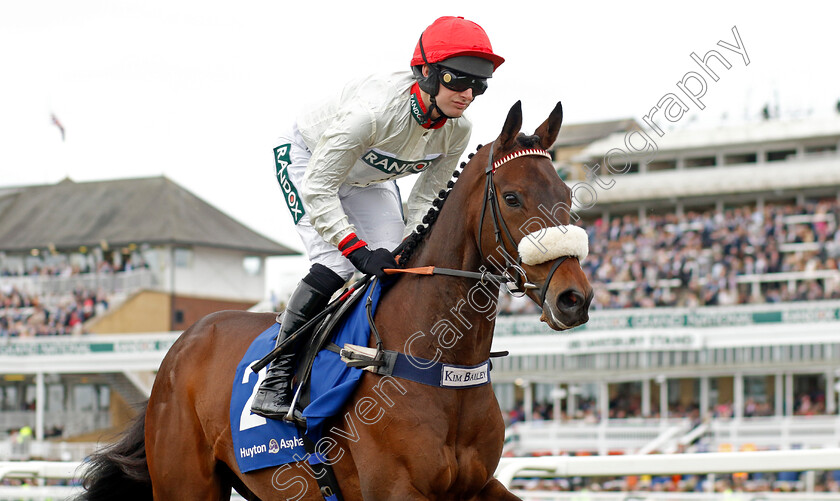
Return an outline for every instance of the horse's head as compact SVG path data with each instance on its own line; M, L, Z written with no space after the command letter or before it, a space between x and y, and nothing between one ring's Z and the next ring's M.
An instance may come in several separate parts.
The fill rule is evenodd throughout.
M476 236L481 256L491 272L502 270L532 299L542 308L541 320L556 330L564 330L588 322L588 311L593 295L593 290L580 265L588 252L587 235L581 228L571 225L571 191L558 175L546 150L554 143L562 122L562 108L559 102L547 120L530 136L520 133L522 118L521 103L517 102L510 110L500 135L494 142L481 148L470 161L484 167L481 173L478 168L466 169L476 188L483 180L483 196L469 196L470 214L477 214L479 231Z

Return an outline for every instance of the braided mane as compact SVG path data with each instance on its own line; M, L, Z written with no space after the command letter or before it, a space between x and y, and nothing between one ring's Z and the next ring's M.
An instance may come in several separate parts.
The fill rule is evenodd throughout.
M457 179L468 162L462 162L452 174L452 179L447 184L446 189L440 191L437 197L432 201L432 206L427 213L422 219L422 224L418 225L406 239L404 243L404 247L399 256L398 264L402 267L404 267L415 251L423 241L437 218ZM475 153L470 153L467 158L471 160ZM476 147L476 152L484 146L480 144Z

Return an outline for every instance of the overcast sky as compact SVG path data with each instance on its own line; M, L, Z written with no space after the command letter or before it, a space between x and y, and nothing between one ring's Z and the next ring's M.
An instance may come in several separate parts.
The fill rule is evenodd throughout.
M306 104L338 89L345 80L370 72L406 70L420 32L440 15L459 15L477 22L486 29L496 52L506 58L487 90L467 111L475 126L470 148L495 138L512 103L523 100L524 130L533 131L559 99L564 102L565 124L630 117L641 118L690 71L699 71L689 54L718 50L732 66L728 70L716 65L720 81L709 80L702 111L688 101L692 111L672 127L707 127L759 118L763 106L770 102L784 117L832 114L840 94L840 72L835 60L840 41L838 2L570 2L552 1L504 2L493 0L447 2L345 1L120 1L0 1L0 186L57 182L66 177L79 181L164 175L256 230L292 248L302 248L272 174L272 142ZM736 25L750 62L716 42L736 43L731 27ZM53 112L66 129L66 140L50 119Z

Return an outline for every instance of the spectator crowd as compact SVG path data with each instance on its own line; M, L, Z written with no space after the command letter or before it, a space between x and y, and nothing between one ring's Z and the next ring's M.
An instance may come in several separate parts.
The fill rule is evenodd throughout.
M569 416L567 408L555 409L552 401L538 401L533 404L531 417L532 421L548 421L559 419L562 423L571 420L579 420L591 424L599 423L601 415L595 397L582 397L577 400L573 415ZM609 419L643 418L640 395L620 393L609 402ZM825 394L821 389L813 392L799 392L794 395L794 415L801 416L826 415ZM768 417L775 415L775 409L769 399L747 398L744 403L743 417ZM700 422L700 408L698 403L694 402L687 405L674 402L668 406L668 417L673 418L689 418L693 421ZM732 401L725 401L714 404L709 410L709 416L718 419L730 419L734 417L734 407ZM519 401L515 407L504 413L505 426L526 420L526 413L523 402ZM656 419L660 417L658 406L653 404L649 418Z
M837 278L796 280L793 287L787 278L776 281L758 275L792 272L815 272L838 269L840 257L840 201L835 199L801 204L768 204L760 209L750 205L723 211L688 212L682 217L672 213L662 215L650 214L643 219L629 215L607 219L598 219L585 227L589 236L590 252L582 266L593 285L596 294L592 304L593 309L645 308L666 306L687 307L815 300L840 298L840 282ZM529 300L503 297L501 307L502 314L533 313L536 307ZM739 282L739 277L759 278L757 290L749 282Z
M111 297L100 284L108 281L81 280L77 278L111 276L116 272L127 272L149 266L138 252L114 260L70 259L62 255L34 256L30 259L14 261L4 259L0 268L0 338L85 334L84 323L96 315L100 315L108 309ZM71 292L39 293L30 292L41 288L28 285L20 280L34 280L38 283L62 283L61 287L42 287L48 290L62 290Z
M84 322L96 315L106 311L109 303L107 295L101 290L92 290L84 288L77 288L70 294L60 294L40 295L25 293L10 285L0 285L0 338L25 337L80 334L84 333Z
M516 491L527 491L522 495L523 501L542 501L554 498L541 497L536 491L559 492L573 492L578 494L571 499L583 501L598 499L598 493L611 492L624 492L629 494L625 499L642 500L647 499L643 494L652 492L661 493L699 493L710 492L707 483L709 479L706 475L640 475L613 477L516 478L510 488ZM712 490L720 496L713 498L734 501L744 501L767 498L756 497L756 493L789 493L806 492L805 475L799 472L768 472L766 473L738 473L716 476ZM814 480L814 492L818 497L822 493L840 493L840 470L818 471ZM791 496L784 499L796 499Z

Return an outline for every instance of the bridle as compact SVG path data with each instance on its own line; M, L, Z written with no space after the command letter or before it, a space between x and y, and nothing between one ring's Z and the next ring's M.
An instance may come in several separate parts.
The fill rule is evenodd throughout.
M501 213L496 194L497 193L494 178L495 171L505 163L524 156L541 156L551 159L550 153L542 149L530 148L515 151L493 162L495 142L490 147L488 164L485 170L486 181L484 198L478 233L479 253L483 262L492 262L502 269L500 274L489 273L482 265L482 271L478 272L430 266L410 268L385 269L386 273L406 273L422 275L443 275L476 279L483 283L490 280L500 286L504 284L504 290L519 298L529 290L539 289L537 305L542 309L551 279L562 264L571 256L565 255L556 257L542 286L529 282L525 271L522 267L522 259L519 254L515 259L506 248L505 237L513 246L517 245ZM503 268L495 260L486 258L481 253L482 234L485 216L488 211L488 205L493 224L495 242L505 262ZM400 248L395 253L400 253Z
M541 287L528 281L526 272L522 267L521 255L514 258L507 250L504 240L504 235L515 246L517 245L501 213L498 201L494 175L496 170L509 161L525 156L541 156L551 159L550 153L542 149L534 148L521 149L509 154L494 162L495 142L491 144L485 174L486 179L484 201L479 226L478 240L479 244L479 253L481 254L480 246L485 215L489 204L493 224L495 242L505 261L505 266L502 272L506 284L513 283L516 287L505 286L512 295L522 296L530 289L540 289L538 306L542 308L549 283L559 267L570 256L562 256L556 259L549 273ZM481 256L484 261L488 260Z

